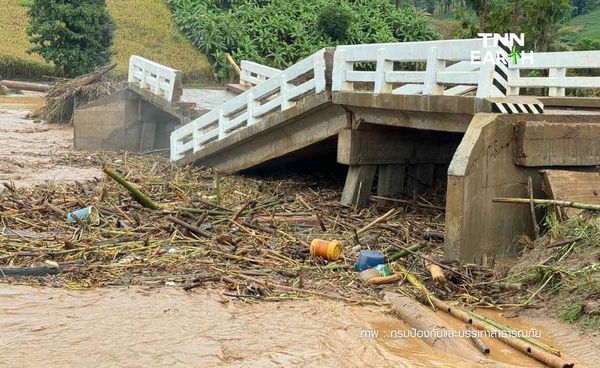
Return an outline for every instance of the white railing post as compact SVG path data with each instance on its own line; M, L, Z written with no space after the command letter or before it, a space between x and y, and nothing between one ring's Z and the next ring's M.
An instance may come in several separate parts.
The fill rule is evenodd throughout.
M549 71L549 78L562 78L566 77L566 68L550 68ZM564 97L565 95L565 88L555 87L549 87L548 94L550 96L560 97Z
M254 95L252 90L250 90L247 96L248 96L247 108L246 109L247 119L246 121L248 126L253 125L257 122L257 120L254 116L254 112L255 108L260 104L254 99Z
M291 101L289 101L289 91L295 87L293 84L288 83L288 81L286 73L285 72L281 74L280 97L281 95L281 111L285 110L295 105L295 102Z
M354 69L352 62L346 62L346 54L345 50L341 49L335 51L334 58L332 77L332 87L333 91L353 91L353 82L346 82L346 72Z
M496 60L501 53L499 46L493 47L483 47L481 53L482 57L480 65L480 72L476 97L478 98L501 97L505 97L506 95L507 82L501 78L496 76L496 62L502 62L500 61L493 61L487 60L486 55L494 55L494 60Z
M144 62L141 69L141 73L142 75L140 81L140 86L142 89L146 89L147 88L146 79L147 72L146 69L146 65Z
M222 108L219 108L218 117L218 126L219 132L218 136L220 140L226 137L225 125L229 119L225 116Z
M170 136L170 158L171 162L173 162L177 160L178 158L177 152L178 148L176 136L173 131L173 133Z
M386 49L383 47L377 50L376 73L375 77L374 90L374 94L387 93L392 93L392 85L386 82L386 73L393 70L393 61L386 59Z
M437 74L444 69L446 65L446 61L438 58L438 47L432 47L428 50L427 57L427 62L425 78L423 90L423 95L442 95L444 90L444 86L437 83Z
M313 71L314 75L313 78L315 82L315 93L320 93L326 90L326 67L325 54L325 50L321 50L313 56Z
M510 68L508 71L508 81L509 85L507 89L507 95L510 96L518 96L520 92L520 88L518 87L510 87L510 84L511 80L515 80L519 78L520 78L520 69L514 68Z

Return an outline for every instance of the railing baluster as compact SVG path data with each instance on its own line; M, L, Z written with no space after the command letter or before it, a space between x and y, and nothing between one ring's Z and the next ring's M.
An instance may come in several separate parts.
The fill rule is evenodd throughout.
M247 96L248 96L246 112L247 116L247 124L248 126L253 125L257 122L257 120L254 115L254 109L260 105L259 102L254 99L254 95L252 90L250 90Z
M520 88L518 87L510 87L511 80L514 80L520 78L520 69L514 68L510 68L508 71L508 83L509 87L507 89L507 95L510 96L518 96L520 92Z
M346 76L346 72L354 70L354 63L346 61L346 54L345 50L341 49L336 51L334 57L334 63L332 75L332 89L335 91L353 91L353 83L347 81Z
M222 108L219 108L218 119L219 139L222 139L226 137L226 132L225 125L229 119L229 118L224 115L223 110Z
M549 71L549 77L552 78L562 78L566 76L566 68L550 68ZM562 97L565 96L565 88L555 87L549 87L548 94L550 96Z
M374 87L374 93L378 94L381 93L392 93L392 85L386 82L386 73L392 71L393 71L393 61L386 59L386 48L382 47L377 50L376 73Z
M281 111L287 110L289 108L295 105L295 102L291 101L289 101L289 91L295 87L294 85L289 83L286 73L282 73L281 76L282 80L281 81L280 89L281 103Z
M446 61L438 58L438 47L433 47L428 50L427 56L427 62L425 78L423 90L423 95L442 95L444 90L443 85L437 83L437 74L444 69L446 65Z

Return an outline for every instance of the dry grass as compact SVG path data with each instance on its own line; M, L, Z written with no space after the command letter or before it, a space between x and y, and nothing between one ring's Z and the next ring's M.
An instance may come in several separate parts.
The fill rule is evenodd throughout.
M108 0L109 11L117 23L117 32L113 47L115 54L112 60L119 64L115 72L122 76L127 74L128 59L131 54L136 54L183 71L188 79L207 79L210 75L210 66L205 56L199 53L194 47L178 30L171 17L170 11L163 0ZM26 33L27 24L26 7L21 6L19 0L0 0L0 79L18 76L28 78L36 78L51 73L51 66L47 64L37 55L29 55L26 51L30 46Z

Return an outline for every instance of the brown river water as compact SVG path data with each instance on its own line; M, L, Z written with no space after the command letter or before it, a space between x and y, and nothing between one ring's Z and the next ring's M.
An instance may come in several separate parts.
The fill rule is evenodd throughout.
M418 338L390 338L389 330L410 330L401 320L386 314L382 308L351 306L328 300L297 300L281 302L242 303L236 300L226 299L215 292L201 290L187 293L177 288L106 288L81 291L0 284L0 367L297 367L490 367L511 366L534 367L541 365L501 343L486 340L493 351L486 364L478 364L453 355L436 351ZM365 331L378 331L380 337L365 337ZM448 317L448 321L457 329L465 326ZM509 323L517 327L526 327L512 318ZM542 338L547 342L557 345L553 340Z

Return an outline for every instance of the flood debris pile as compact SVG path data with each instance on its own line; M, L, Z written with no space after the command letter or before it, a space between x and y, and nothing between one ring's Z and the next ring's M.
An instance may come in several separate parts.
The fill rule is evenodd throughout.
M427 326L425 317L413 322L411 310L426 308L447 313L479 330L514 333L512 329L475 312L474 307L498 307L502 301L517 297L523 290L509 286L516 281L494 277L494 260L479 259L475 264L446 263L442 256L444 209L437 194L410 199L373 197L369 208L360 211L340 204L341 193L337 184L317 177L256 178L245 176L221 176L207 168L175 168L166 159L142 155L80 152L52 158L57 163L103 167L104 175L92 181L21 188L5 183L0 193L0 275L9 282L75 288L116 285L175 286L188 291L205 288L217 291L224 297L246 302L277 301L315 297L332 299L351 304L369 304L390 307L412 326ZM513 336L501 341L553 367L571 367L552 346ZM481 349L472 359L480 362L487 349Z
M583 212L563 222L559 221L559 216L552 212L545 219L546 234L534 241L525 240L525 249L523 255L510 269L506 278L513 283L526 286L529 291L528 293L521 292L514 295L512 301L522 306L533 306L545 308L552 314L568 323L577 322L584 330L595 331L600 330L600 217L597 212Z
M385 289L397 290L399 283L407 285L405 293L422 294L406 281L404 270L415 275L440 296L479 305L489 305L495 302L478 290L466 292L465 284L491 276L491 270L480 266L441 263L443 238L443 207L432 198L398 199L374 198L369 209L360 211L341 205L339 187L328 182L303 177L266 179L238 176L220 177L208 169L178 169L158 157L102 153L75 154L55 157L56 163L99 166L106 162L106 172L113 173L135 188L156 206L135 199L129 191L107 174L93 181L73 184L49 184L32 188L15 188L6 183L0 196L0 264L5 274L19 268L22 276L28 272L48 275L41 278L20 277L12 281L74 287L133 284L178 285L191 289L198 287L222 288L230 296L247 300L267 300L319 296L355 303L381 303L380 292ZM368 250L382 252L390 270L369 281L354 269L361 252ZM317 239L339 242L342 252L336 261L310 253L311 243ZM67 217L69 213L92 206L97 213L91 218Z
M113 64L99 68L92 72L72 79L59 80L50 90L46 95L44 105L37 110L29 114L30 118L44 120L49 123L70 123L76 107L109 95L124 86L123 82L118 82L105 75L115 68L117 64Z

